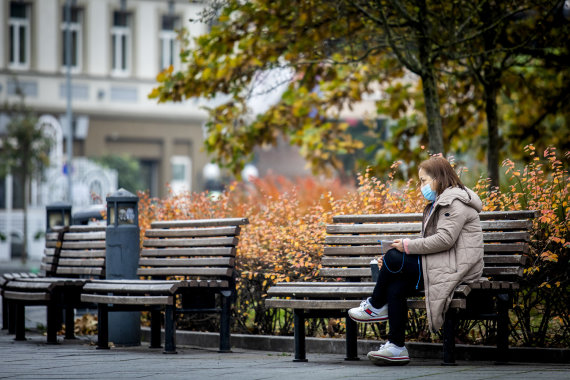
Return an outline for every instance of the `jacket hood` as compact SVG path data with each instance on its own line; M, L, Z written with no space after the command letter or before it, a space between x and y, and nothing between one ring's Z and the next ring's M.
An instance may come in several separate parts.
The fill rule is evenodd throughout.
M458 187L452 187L454 188L449 188L443 191L436 200L435 204L442 206L447 206L451 204L454 200L459 200L465 204L471 207L480 213L482 210L482 202L479 197L475 192L468 188L462 189Z

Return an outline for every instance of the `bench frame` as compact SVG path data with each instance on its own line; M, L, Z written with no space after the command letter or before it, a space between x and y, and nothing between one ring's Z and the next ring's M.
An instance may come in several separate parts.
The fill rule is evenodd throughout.
M358 324L348 316L348 309L358 306L361 300L372 293L375 282L361 282L361 277L367 277L364 269L355 269L351 276L340 282L292 283L279 283L269 289L268 294L271 298L266 299L266 307L294 309L295 361L306 362L305 334L304 321L310 318L346 318L346 360L358 360L357 346ZM497 319L497 362L506 362L508 358L508 311L512 302L513 292L519 288L518 280L523 274L522 268L527 260L524 255L507 259L519 268L488 268L479 282L468 284L462 284L457 288L443 325L443 364L455 365L455 337L457 322L462 319ZM327 225L327 233L335 233L344 227L338 224L353 223L357 229L367 228L366 223L389 222L416 222L421 221L422 214L387 214L385 215L340 215L333 218L334 225ZM536 211L516 211L512 212L489 212L481 213L481 220L522 220L517 225L527 233L511 234L513 239L525 238L532 224L527 220L536 217ZM323 292L327 287L336 288L328 292L338 297L319 301L318 305L312 304L311 297ZM327 244L335 245L343 240L353 239L351 235L341 236L327 236ZM408 308L425 308L425 301L420 299L408 299ZM509 276L509 281L487 281L487 276L495 273ZM522 249L522 253L528 253L528 237L527 242L508 249ZM490 239L500 239L502 235L498 233ZM373 277L374 273L368 269L368 276ZM329 269L329 274L334 277L335 271ZM323 267L321 274L326 273L328 269ZM366 246L363 251L375 249ZM396 225L394 233L399 233ZM492 246L485 249L496 250ZM501 258L492 258L501 262ZM350 272L350 268L343 271Z
M46 237L46 247L42 261L41 269L46 276L15 276L5 282L2 289L7 315L8 330L10 334L15 334L15 341L25 341L25 306L41 305L47 307L47 344L58 344L57 336L62 320L65 320L65 339L74 339L74 309L83 305L80 300L81 289L89 280L89 276L104 276L104 258L100 253L104 245L104 226L72 226L55 229L55 232L49 232Z
M184 313L220 313L220 352L231 352L230 339L230 326L231 304L236 292L235 271L235 253L241 226L250 223L244 218L229 218L225 219L209 219L153 222L150 229L146 231L137 276L154 279L115 280L93 281L84 287L81 299L86 302L97 303L99 323L97 349L109 349L108 322L108 313L116 311L151 311L151 348L161 348L161 313L164 312L164 324L165 330L164 353L171 354L176 353L175 333L177 315ZM221 307L216 307L216 294L221 296ZM174 276L184 277L184 279L167 280ZM179 301L182 307L176 306Z

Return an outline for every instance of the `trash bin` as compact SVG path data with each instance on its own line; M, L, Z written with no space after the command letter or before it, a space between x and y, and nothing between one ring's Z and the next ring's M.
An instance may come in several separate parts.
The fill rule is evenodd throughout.
M140 250L140 231L138 223L138 197L124 189L120 189L106 198L107 202L106 256L106 278L111 280L118 279L136 279ZM140 319L140 311L109 312L109 341L117 345L128 346L140 345L141 336Z

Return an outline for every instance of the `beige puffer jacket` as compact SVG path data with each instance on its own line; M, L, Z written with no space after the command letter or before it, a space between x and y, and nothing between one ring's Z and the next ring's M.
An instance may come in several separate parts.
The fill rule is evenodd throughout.
M434 202L427 205L424 211L424 222L422 226L422 238L410 240L407 245L408 253L422 255L422 262L428 323L432 331L438 331L443 324L445 312L448 310L454 290L461 282L470 282L480 278L483 268L483 237L479 214L482 208L482 201L472 190L455 187L446 189Z

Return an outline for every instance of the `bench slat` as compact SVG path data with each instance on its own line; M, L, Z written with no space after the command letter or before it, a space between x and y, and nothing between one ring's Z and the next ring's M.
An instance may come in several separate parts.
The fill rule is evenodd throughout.
M33 292L26 292L14 291L4 290L3 297L7 299L17 300L36 301L49 301L51 298L49 293Z
M191 276L230 277L234 268L202 268L172 267L165 267L163 268L139 268L137 272L138 276Z
M521 267L484 267L483 272L483 276L513 276L522 277L524 269Z
M337 257L323 256L321 260L322 267L348 266L369 267L371 259L370 257ZM484 255L484 264L509 264L524 265L528 257L520 255Z
M337 215L333 217L333 223L358 223L391 222L414 222L422 220L422 213L406 213L404 214L379 214L357 215ZM481 212L479 215L481 221L488 220L530 219L534 218L539 215L539 211L529 210L522 210L520 211L503 211Z
M204 219L188 220L166 221L156 221L151 223L151 229L160 228L174 228L197 227L207 227L230 226L234 226L245 225L249 223L248 218L223 218L219 219Z
M100 267L104 266L105 262L104 263L104 258L95 258L91 259L85 258L76 259L60 258L58 262L59 267L60 266L83 267ZM48 264L52 264L55 258L51 257L50 258L46 258L45 263Z
M235 258L227 257L222 258L200 258L180 259L176 258L160 259L153 259L143 258L139 259L139 265L142 266L163 267L175 266L179 267L180 266L197 267L206 266L234 266Z
M235 256L236 252L235 247L199 247L195 248L183 248L141 249L141 257L156 257L179 256Z
M58 267L56 273L59 275L85 275L100 276L104 272L104 268L98 267L92 267L94 268L86 267Z
M82 291L86 293L99 293L103 292L124 293L134 292L139 293L168 293L173 294L177 291L179 287L185 285L184 281L167 282L159 283L154 283L151 281L145 281L143 280L136 283L91 283L86 284Z
M371 273L370 268L320 268L319 274L324 277L371 277ZM516 266L514 267L484 267L483 272L483 276L515 276L522 277L523 273L523 268Z
M64 240L69 241L79 241L106 240L106 231L95 231L93 232L67 232L64 237Z
M341 235L328 235L325 239L325 244L336 245L349 245L358 244L363 245L378 244L380 240L389 240L409 238L417 238L417 235L360 235L356 236L352 235L351 236ZM487 242L504 241L529 241L529 232L483 232L483 240Z
M197 247L220 246L234 246L238 244L238 239L234 237L225 237L219 238L215 237L213 238L207 238L185 239L166 239L146 240L142 243L144 247Z
M100 295L86 294L81 294L81 302L96 303L130 305L169 305L173 304L173 296L143 296L139 297L119 296Z
M65 241L65 239L61 247L64 249L83 249L81 250L88 249L105 249L105 241Z
M231 227L205 228L196 228L192 229L186 228L182 229L150 229L145 232L145 237L150 238L157 238L180 237L205 237L228 236L234 236L239 234L240 228L236 226Z
M332 224L326 226L326 232L329 234L348 234L393 233L421 233L421 223L385 223L383 224ZM481 221L481 224L483 231L493 231L498 230L502 231L515 230L528 230L533 224L527 220L507 220L505 221Z
M467 300L462 298L458 299L452 299L449 307L453 309L465 309L467 304ZM425 301L423 300L408 299L407 304L409 308L420 309L425 309L426 307Z

